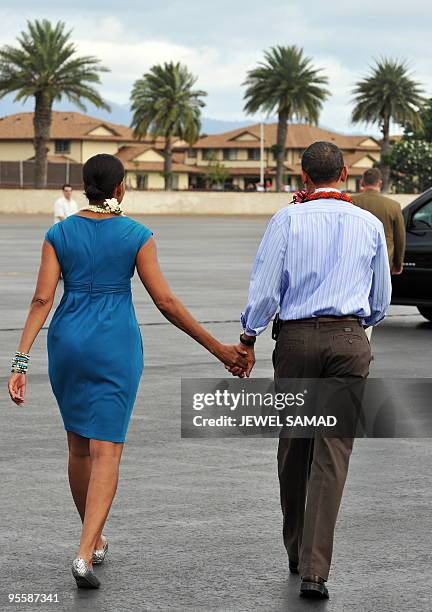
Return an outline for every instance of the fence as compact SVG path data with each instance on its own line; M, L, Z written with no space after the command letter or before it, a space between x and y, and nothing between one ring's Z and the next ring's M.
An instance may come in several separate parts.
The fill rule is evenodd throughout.
M7 188L33 188L35 176L35 165L34 161L0 161L0 187ZM56 163L48 162L47 175L47 188L61 188L62 184L69 183L72 187L79 188L82 186L82 165L78 163Z
M268 217L289 203L289 194L270 192L265 193L257 192L212 192L206 193L190 191L179 191L175 192L127 190L124 202L124 209L127 215L141 214L146 215L264 215ZM43 214L52 215L53 204L60 194L58 189L35 189L8 188L0 190L0 214ZM79 207L85 206L86 202L82 188L77 188L72 194ZM392 197L398 200L402 207L410 203L416 196L405 194Z

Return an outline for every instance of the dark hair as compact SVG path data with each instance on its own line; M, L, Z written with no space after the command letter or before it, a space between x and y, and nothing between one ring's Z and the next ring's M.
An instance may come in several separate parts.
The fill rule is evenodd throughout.
M125 174L124 167L120 159L113 155L101 153L89 158L85 163L82 169L85 194L89 201L101 201L112 197L114 192L115 187L123 181Z
M332 143L324 141L318 141L309 146L303 153L301 161L302 168L307 174L311 180L316 185L323 184L339 179L341 173L344 166L344 162L342 153L338 147Z
M371 168L370 168L363 173L362 178L363 185L367 186L376 185L381 179L382 181L382 174L379 168L375 167Z
M62 187L62 191L63 190L66 188L68 188L72 189L72 187L69 183L65 183Z

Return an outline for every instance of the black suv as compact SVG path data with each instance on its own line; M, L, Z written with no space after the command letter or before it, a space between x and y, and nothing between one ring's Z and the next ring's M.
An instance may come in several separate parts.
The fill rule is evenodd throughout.
M392 277L393 292L392 297L392 304L417 306L420 313L428 320L432 322L432 188L430 188L413 201L410 205L403 209L403 213L405 221L407 242L403 273Z

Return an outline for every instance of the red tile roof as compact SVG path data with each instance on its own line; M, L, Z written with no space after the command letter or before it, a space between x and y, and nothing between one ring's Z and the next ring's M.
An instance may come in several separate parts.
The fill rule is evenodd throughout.
M158 172L162 173L164 170L164 163L162 162L151 161L147 162L136 162L129 161L123 162L126 170L133 171L137 171ZM173 162L172 167L173 172L195 174L203 172L196 166L191 166L179 163Z
M51 135L51 139L83 140L81 139L100 141L137 141L133 136L133 130L129 127L86 115L78 112L67 112L53 111L52 116ZM33 113L28 112L5 116L0 118L0 140L26 140L33 139L34 135L33 120ZM112 134L108 135L90 135L88 133L99 127L104 127ZM145 140L151 140L151 136L149 138Z
M372 138L368 136L356 135L347 135L321 128L317 126L306 124L289 124L288 127L286 144L287 148L304 149L314 142L322 140L333 142L342 149L354 149L361 148L364 150L379 150L379 144ZM233 130L220 134L207 136L199 139L193 148L259 148L260 144L260 124L253 125ZM277 143L277 123L264 124L264 144L267 149ZM377 143L372 147L361 147L361 143L367 139L370 139ZM235 139L244 134L251 134L256 139L244 140L237 140Z

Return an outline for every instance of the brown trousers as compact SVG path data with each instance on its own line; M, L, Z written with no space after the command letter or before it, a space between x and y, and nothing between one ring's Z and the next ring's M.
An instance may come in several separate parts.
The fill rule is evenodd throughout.
M283 516L283 539L290 561L298 562L301 575L317 575L327 581L331 562L335 526L347 473L353 442L353 438L323 438L317 434L314 439L294 438L280 438L278 450L278 471L280 486L280 497ZM360 321L356 319L322 317L314 319L283 322L272 358L277 378L367 377L371 358L370 345Z

